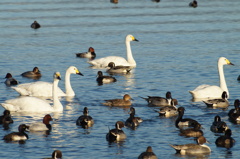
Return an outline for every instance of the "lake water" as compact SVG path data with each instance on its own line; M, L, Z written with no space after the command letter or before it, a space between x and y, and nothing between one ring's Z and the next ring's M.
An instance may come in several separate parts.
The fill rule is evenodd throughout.
M240 98L240 83L236 80L240 72L239 68L240 10L240 1L234 0L200 0L198 8L188 8L189 0L178 1L174 0L162 0L159 4L148 0L119 0L119 4L114 4L107 0L95 0L91 1L83 0L44 0L40 1L32 0L1 0L0 5L0 27L1 31L0 42L0 77L2 77L0 88L0 104L6 100L18 97L18 93L4 84L4 76L9 72L22 83L27 83L35 80L20 77L20 73L31 70L37 65L44 76L39 80L52 82L52 73L56 71L61 72L63 80L67 68L72 65L78 68L84 76L71 75L71 83L77 95L72 99L60 98L65 110L58 114L51 114L54 119L50 135L29 132L29 140L24 144L0 142L1 149L0 158L41 158L50 157L53 150L57 149L61 150L65 159L78 158L137 158L141 152L145 151L147 146L151 146L158 158L193 158L188 156L180 156L175 154L175 150L171 148L168 144L177 144L194 143L193 138L186 138L178 135L179 131L174 125L175 118L160 118L152 107L148 107L146 102L138 96L145 97L149 95L164 96L167 91L171 91L174 98L178 99L180 106L184 106L186 110L185 116L198 120L203 126L204 135L210 143L211 154L204 158L239 158L240 154L239 148L240 142L240 126L229 122L227 114L233 107L234 100ZM126 57L126 50L124 41L127 34L133 34L140 42L131 42L132 52L138 66L128 75L116 75L117 83L98 86L96 82L97 69L90 68L87 59L76 58L74 53L87 51L90 46L94 48L98 58L110 55L116 55ZM210 84L219 85L217 66L217 59L222 56L227 58L236 66L225 66L224 70L230 94L230 100L231 106L226 110L208 108L201 102L192 102L191 97L188 91L201 84ZM114 128L115 122L119 120L124 121L129 117L128 108L111 108L101 105L104 99L120 98L127 93L134 99L133 104L136 110L136 115L143 118L144 122L135 130L123 128L127 136L126 142L109 144L105 138L109 128ZM210 131L210 127L214 118L218 113L232 130L236 145L229 150L216 147L214 142L218 136ZM9 130L0 129L1 138L12 131L17 131L19 124L41 121L44 114L12 113L14 121ZM94 126L89 129L83 129L75 125L76 119L81 115L84 107L88 107L91 115L95 120ZM36 19L42 27L36 30L30 28L31 24ZM58 84L64 91L64 80ZM4 110L1 106L0 113ZM105 70L101 70L106 74Z

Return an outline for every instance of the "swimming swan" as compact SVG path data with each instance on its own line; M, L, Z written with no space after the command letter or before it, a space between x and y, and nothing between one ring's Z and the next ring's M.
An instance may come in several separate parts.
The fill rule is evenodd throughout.
M63 111L63 107L60 101L59 100L56 87L57 88L59 80L61 80L59 71L53 74L53 106L52 106L47 102L46 101L36 97L23 97L7 100L6 99L5 103L1 103L1 106L6 109L10 111L21 112L46 112L58 112Z
M132 41L139 41L132 35L127 35L126 38L126 42L125 40L126 45L127 55L127 61L125 58L117 56L108 56L103 58L97 59L90 61L87 62L93 65L93 66L102 67L107 67L110 62L114 62L116 66L122 65L125 66L130 66L134 68L136 67L136 63L132 55L132 53L130 43Z
M52 86L53 84L49 82L39 81L36 82L21 84L15 87L11 87L15 90L21 95L28 96L40 96L51 97L52 95ZM70 75L73 74L83 75L75 66L71 66L66 70L65 79L65 85L66 93L65 93L58 87L57 86L58 96L75 96L75 94L71 86L70 79Z
M229 92L226 83L223 69L223 65L234 65L229 60L224 57L220 57L218 61L218 68L220 83L220 88L219 86L211 85L201 85L196 88L192 91L188 91L192 94L193 98L221 98L223 91L226 91L229 98Z

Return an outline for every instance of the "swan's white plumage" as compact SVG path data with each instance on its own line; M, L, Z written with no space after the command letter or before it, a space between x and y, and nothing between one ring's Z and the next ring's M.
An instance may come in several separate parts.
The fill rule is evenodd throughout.
M53 83L41 81L38 81L36 82L21 84L15 87L11 87L15 90L21 95L26 96L40 96L51 97L52 95L52 87ZM66 93L64 93L58 86L57 88L58 96L74 96L75 94L71 86L70 81L70 74L81 74L76 67L72 66L71 66L66 70L65 81L65 85Z
M61 103L58 98L57 90L56 90L58 83L60 79L60 74L61 73L57 72L55 73L54 74L54 80L52 88L53 90L53 106L52 106L47 102L44 100L40 99L36 97L21 97L13 99L7 100L6 99L5 103L1 103L2 107L10 111L21 112L40 112L44 111L48 112L63 111L63 107Z
M229 98L229 93L226 82L223 69L223 65L233 65L229 60L224 57L220 57L218 61L218 70L219 74L220 86L210 85L201 85L194 89L193 91L188 91L192 94L193 98L221 98L223 91L226 91Z
M125 44L126 42L127 57L127 61L125 58L117 56L108 56L103 58L97 59L90 61L87 62L93 65L93 66L100 67L107 67L110 62L114 62L116 66L122 65L123 66L130 66L134 68L135 66L136 68L136 63L132 55L132 53L130 43L132 41L139 41L132 35L127 35L126 37Z

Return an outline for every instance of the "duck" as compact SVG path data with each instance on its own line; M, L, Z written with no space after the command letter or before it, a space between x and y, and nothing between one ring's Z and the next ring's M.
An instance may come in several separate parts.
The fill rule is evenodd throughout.
M225 90L222 94L222 98L220 99L214 99L206 100L202 101L208 106L206 107L214 107L223 108L227 108L229 106L229 102L227 98L227 93Z
M82 126L84 128L88 128L93 126L94 122L93 118L87 114L89 113L89 112L87 107L84 107L83 111L83 115L82 115L77 119L76 124L77 125Z
M133 100L129 94L125 94L123 97L123 99L113 99L105 100L105 103L102 103L103 105L108 106L130 106L132 105L131 100Z
M232 133L231 129L228 129L226 130L224 135L217 138L215 142L215 143L217 147L221 147L230 148L234 146L235 142L235 140L231 137Z
M31 24L31 28L36 29L40 28L42 26L36 21L35 21Z
M196 137L203 136L204 133L203 132L201 129L202 126L198 123L194 123L193 126L193 128L181 129L180 130L180 134L178 135L182 136L191 137Z
M122 65L123 66L132 66L130 67L134 68L136 67L136 63L133 57L130 44L131 41L139 41L132 35L130 34L126 36L126 41L125 39L127 54L127 61L125 58L117 56L109 56L98 59L92 60L87 62L94 66L102 68L100 67L104 67L103 68L107 67L110 62L114 62L116 66Z
M59 100L56 87L57 88L59 81L61 78L60 72L55 72L53 75L53 105L51 105L46 101L42 99L36 97L32 97L28 96L20 97L13 99L6 100L4 103L0 103L1 106L6 109L12 112L12 111L15 112L61 112L63 111L63 107L60 101Z
M149 107L150 106L171 106L172 96L170 91L166 92L166 98L157 96L148 96L148 98L140 97L144 99L148 102ZM175 103L176 101L175 105L176 105L178 104L176 99Z
M109 69L106 70L107 73L128 73L133 69L129 66L115 66L115 63L114 62L110 62L108 65Z
M7 73L5 77L6 79L4 83L9 86L12 85L17 85L19 82L14 78L13 78L11 73Z
M226 82L224 74L223 67L225 65L234 65L234 64L230 62L227 58L223 57L220 57L218 60L218 70L219 74L220 86L210 85L201 85L194 89L195 90L189 91L193 98L196 99L212 99L221 98L222 96L223 91L226 91L227 93L228 98L230 97Z
M189 143L191 144L177 145L169 145L176 150L176 152L181 154L182 155L189 155L206 154L210 154L211 150L208 146L203 143L206 143L207 142L206 138L203 136L201 136L196 139L197 143L198 144Z
M217 114L214 118L214 120L210 128L211 131L215 133L222 133L226 131L228 129L229 129L227 125L224 121L221 121L221 117L218 115Z
M132 107L130 109L129 115L130 113L130 117L125 121L125 126L132 128L134 128L140 125L141 121L142 122L144 121L139 117L135 117L135 109L136 108Z
M21 95L24 96L36 96L51 97L52 95L52 91L53 83L41 81L36 81L38 82L33 82L29 83L21 84L15 87L11 87L16 91ZM70 78L71 74L75 74L83 76L83 75L75 66L71 66L66 70L65 79L65 87L66 93L62 91L59 87L57 87L58 95L59 96L75 96L75 93L71 85Z
M235 123L239 123L240 121L240 108L239 107L240 103L239 99L236 99L234 103L235 109L231 109L228 114L229 118L229 120Z
M41 73L41 72L38 67L34 67L32 71L27 71L21 74L21 76L29 78L38 79L42 76Z
M198 2L195 0L194 0L188 4L190 5L188 6L195 8L198 6Z
M117 81L115 77L109 76L104 76L102 72L103 71L98 71L97 75L98 74L96 81L98 82L99 86L100 85L108 83L116 82Z
M54 150L52 154L52 158L50 159L62 159L62 152L59 150Z
M76 53L76 57L84 58L88 58L92 60L95 59L96 55L95 51L93 47L89 47L88 52L78 53Z
M28 136L25 132L27 128L28 127L24 124L20 124L22 125L19 125L18 130L20 132L13 132L4 136L3 139L4 140L7 142L14 141L18 141L27 140L28 138Z
M177 111L178 107L177 109L176 104L178 104L177 100L176 99L172 99L171 104L171 106L165 106L159 109L160 110L154 110L159 113L159 117L160 116L170 117L178 115L178 109Z
M9 110L4 110L3 114L4 115L0 116L0 124L6 125L10 124L14 122L12 118Z
M157 159L157 157L153 151L151 146L148 146L145 152L142 152L138 157L138 159Z
M110 142L121 141L125 140L127 137L123 130L120 128L123 128L125 126L123 122L121 121L117 121L115 125L115 129L113 129L109 130L109 131L106 136L106 140Z
M51 121L53 120L50 114L46 114L43 118L43 121L42 122L38 122L32 123L29 125L27 125L29 130L32 131L49 131L53 128L52 127L50 123L50 121Z
M188 127L192 127L195 125L193 124L199 123L195 120L190 118L183 118L184 113L185 109L184 107L179 107L178 110L178 116L175 122L175 126L178 128L181 128L186 126Z

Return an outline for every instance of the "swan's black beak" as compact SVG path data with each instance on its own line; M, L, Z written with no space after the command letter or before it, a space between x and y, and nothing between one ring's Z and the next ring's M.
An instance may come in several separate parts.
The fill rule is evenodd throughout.
M135 39L133 40L139 42L139 40Z
M79 72L76 74L83 76L85 76L80 72Z

